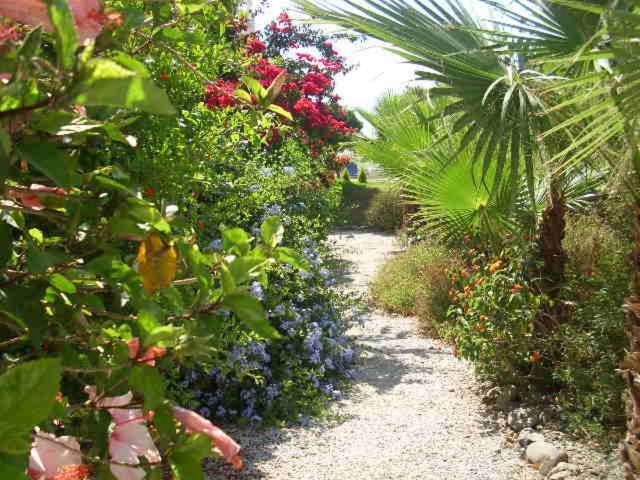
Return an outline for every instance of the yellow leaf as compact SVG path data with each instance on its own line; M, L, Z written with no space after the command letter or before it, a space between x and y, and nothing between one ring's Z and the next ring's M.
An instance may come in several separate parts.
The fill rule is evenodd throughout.
M178 255L177 249L173 245L166 243L162 237L157 233L153 232L141 243L137 258L139 265L139 272L143 278L143 283L144 287L148 292L152 293L169 285L176 276Z

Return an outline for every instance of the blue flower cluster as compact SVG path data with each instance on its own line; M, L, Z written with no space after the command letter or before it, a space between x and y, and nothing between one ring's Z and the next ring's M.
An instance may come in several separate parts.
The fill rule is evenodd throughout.
M344 380L352 377L356 357L346 332L355 316L349 314L354 304L353 300L335 291L333 269L319 245L307 238L304 254L312 266L308 272L298 272L286 267L278 267L267 289L255 281L250 288L251 294L265 302L272 322L282 334L283 339L273 340L259 339L237 328L229 336L229 348L214 368L199 366L182 374L180 386L191 391L194 398L194 405L203 415L215 417L217 421L234 420L255 424L267 421L306 418L307 414L324 405L327 400L341 397Z

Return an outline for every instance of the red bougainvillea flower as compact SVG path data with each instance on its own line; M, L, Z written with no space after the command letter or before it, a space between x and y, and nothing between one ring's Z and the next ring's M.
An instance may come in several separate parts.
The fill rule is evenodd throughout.
M206 91L207 95L205 101L206 106L211 109L218 108L226 108L235 106L236 102L234 95L238 87L238 82L230 81L226 81L219 79L213 84L211 84L206 87Z
M111 458L110 469L115 478L119 480L139 480L145 477L145 471L135 466L140 464L139 457L145 457L150 464L161 462L161 456L152 439L146 423L149 417L144 415L141 409L121 409L115 408L109 410L115 424L109 439L109 453Z
M268 87L275 79L279 75L284 71L284 68L271 64L267 59L261 58L258 63L252 67L254 71L261 75L262 79L261 82L263 86Z
M310 72L305 75L302 80L302 90L304 94L309 95L320 95L334 83L330 78L325 75L321 73Z
M266 51L267 47L266 43L265 43L259 39L254 38L246 44L247 53L250 55L255 55L264 53Z
M52 31L52 27L49 17L46 4L43 0L22 0L18 1L4 1L0 2L0 15L14 20L20 23L36 26L41 24L48 31ZM79 36L82 41L96 37L102 30L107 17L102 12L102 3L98 0L69 0L69 4L73 12Z
M89 467L82 463L82 456L79 443L74 437L68 436L57 437L48 433L37 431L35 437L30 454L28 472L30 477L34 480L85 480L90 472Z
M174 407L173 412L175 417L185 428L190 433L200 433L209 436L212 440L215 446L215 450L220 454L228 461L233 464L236 469L243 469L243 461L239 454L240 446L230 437L218 427L214 425L208 420L193 411L179 407Z

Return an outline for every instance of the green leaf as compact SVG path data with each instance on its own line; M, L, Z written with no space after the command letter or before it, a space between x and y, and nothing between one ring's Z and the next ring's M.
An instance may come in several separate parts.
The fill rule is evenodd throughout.
M278 105L274 104L270 104L267 108L267 109L284 117L292 121L293 119L292 114L288 111Z
M233 311L236 316L255 332L265 338L278 338L281 336L274 327L269 323L265 309L257 299L243 291L238 291L223 298L223 305Z
M0 453L0 478L4 479L19 480L28 480L26 473L28 465L28 455L9 455Z
M18 148L20 156L52 180L59 186L65 188L70 187L78 181L79 177L72 169L72 162L60 151L51 143L40 141L34 141L21 144Z
M7 223L0 221L0 267L2 267L10 260L12 253L12 242L13 238L11 228Z
M220 269L221 277L221 281L224 293L229 293L233 292L236 288L236 283L232 274L227 266L222 265Z
M0 452L12 454L28 452L31 442L30 435L32 428L47 419L54 405L56 395L60 389L61 371L61 364L59 359L42 359L24 363L10 369L0 377Z
M54 273L49 279L50 284L62 292L71 294L76 293L77 290L75 285L68 279L64 276L58 273Z
M128 68L112 60L101 58L97 58L88 62L83 74L83 78L78 86L78 93L75 102L87 105L110 106L116 107L135 108L151 113L163 115L174 115L176 112L166 93L149 78L148 73L140 71L140 64L134 60L127 61Z
M56 32L56 48L59 66L66 70L70 70L74 67L75 61L75 53L79 45L78 38L75 26L74 16L67 0L47 0L49 15Z
M241 284L247 282L250 278L258 276L260 273L260 267L268 263L268 260L260 256L250 256L236 257L228 266L229 270L232 275L235 284Z
M279 247L273 250L274 257L278 260L293 266L299 269L304 271L308 270L309 266L308 262L304 256L299 252L291 248L287 247Z
M274 247L278 245L282 240L284 233L284 228L280 218L276 216L270 216L262 223L261 228L261 235L264 243L270 247Z
M266 97L267 91L258 80L251 77L245 76L241 78L241 82L245 84L249 89L258 99L261 103Z
M43 251L37 248L29 247L27 251L27 263L28 271L34 273L43 273L50 267L68 260L68 258L62 250L51 250Z
M161 405L164 400L165 392L166 388L164 379L157 368L147 365L138 365L133 368L129 377L129 383L132 388L144 396L144 406L146 410L151 410L156 408Z
M176 480L204 480L204 476L202 468L202 460L211 455L212 447L211 440L208 436L199 434L188 436L183 444L177 446L171 456L170 460L174 475L176 476Z
M159 326L153 329L144 340L145 346L151 346L155 345L163 347L170 347L175 345L179 339L180 336L184 334L184 327L177 327L173 325L162 325L164 326Z
M38 27L32 30L25 39L23 43L18 52L18 57L21 61L26 62L30 62L32 58L38 54L41 44L42 31L42 27L38 25Z
M250 238L248 234L243 230L239 228L230 228L222 231L223 241L223 246L226 251L235 245L243 255L249 252L250 248Z

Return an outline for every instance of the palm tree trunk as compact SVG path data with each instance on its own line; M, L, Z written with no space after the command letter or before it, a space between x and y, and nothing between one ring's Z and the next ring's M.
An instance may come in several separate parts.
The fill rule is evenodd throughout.
M560 292L565 280L565 271L567 256L562 244L565 234L566 203L559 179L552 179L550 189L550 197L548 205L543 213L538 240L539 251L543 262L539 275L539 291L547 296L551 301L540 313L538 320L538 327L542 330L549 330L560 324L565 314L563 305L560 301Z
M633 274L631 294L626 300L624 305L627 317L627 330L630 341L630 347L627 355L621 366L629 389L628 402L628 415L627 434L622 446L625 463L625 479L630 480L640 480L640 474L640 201L635 204L635 247L631 257L633 264Z

